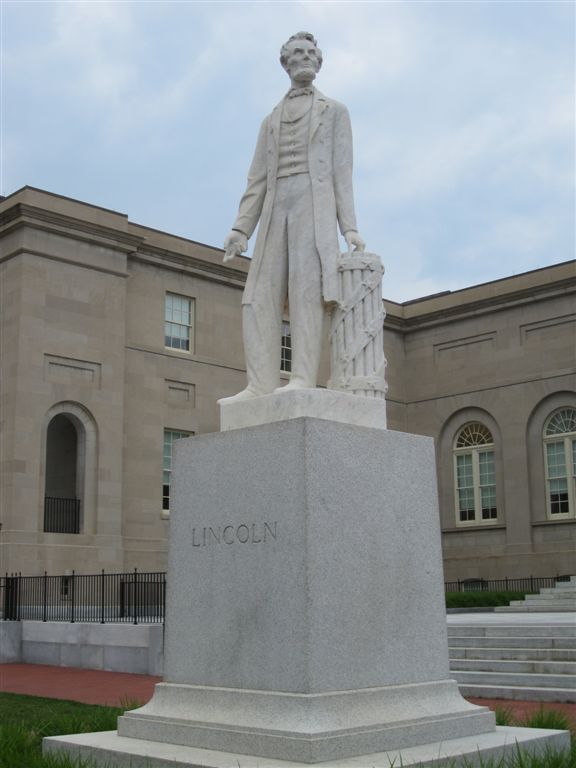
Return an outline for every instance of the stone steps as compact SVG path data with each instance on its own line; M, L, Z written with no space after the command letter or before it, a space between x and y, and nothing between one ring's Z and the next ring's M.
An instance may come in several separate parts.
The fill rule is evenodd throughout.
M572 703L576 702L576 696L574 690L564 690L556 688L534 687L510 687L502 685L462 684L459 683L459 689L462 695L466 697L473 697L493 699L535 701L565 703Z
M561 582L557 582L555 586L551 588L542 588L537 595L529 594L522 600L516 600L511 602L509 606L499 606L495 608L495 612L509 612L572 611L576 611L576 577L572 575L568 581Z
M561 689L567 691L571 691L576 702L576 681L573 675L567 675L501 672L479 671L464 671L458 670L456 677L459 684L472 684L495 685L511 688L520 686L534 689L539 687Z
M449 647L456 647L498 648L516 648L521 647L526 648L544 649L548 648L553 649L576 649L576 637L572 638L560 637L556 638L550 637L526 637L522 638L510 637L477 637L473 638L469 637L449 637Z
M448 636L451 674L457 681L462 695L495 698L567 702L576 702L576 621L574 626L524 625L509 626L487 625L462 626L454 625L448 627Z
M510 673L545 675L555 675L572 676L576 684L576 661L541 661L529 659L498 660L492 659L459 659L458 664L458 671L464 671Z
M499 612L516 613L545 612L558 611L576 611L576 600L571 602L565 601L561 602L556 600L552 609L550 605L539 603L528 605L524 604L516 605L513 603L506 607L500 606L494 609Z
M562 648L552 649L508 648L480 648L452 647L450 650L450 658L454 660L466 659L489 660L515 660L524 661L528 660L537 661L561 661L576 662L576 649L568 649Z
M569 625L553 626L544 624L540 625L531 625L527 626L519 625L459 625L457 624L448 626L448 635L450 639L453 637L495 637L499 638L510 637L514 638L530 636L532 638L567 638L572 639L576 637L576 616L573 627Z

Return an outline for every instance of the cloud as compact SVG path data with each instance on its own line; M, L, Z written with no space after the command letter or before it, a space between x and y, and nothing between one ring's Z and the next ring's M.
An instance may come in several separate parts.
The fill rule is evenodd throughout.
M326 58L317 87L349 106L355 139L355 186L359 227L369 246L381 253L388 267L386 286L405 298L452 288L574 256L574 205L574 6L560 3L302 2L78 2L34 3L5 3L2 47L5 61L3 127L4 195L25 182L127 212L133 220L219 245L236 211L260 122L284 93L289 83L278 62L280 44L292 33L305 28L315 33Z

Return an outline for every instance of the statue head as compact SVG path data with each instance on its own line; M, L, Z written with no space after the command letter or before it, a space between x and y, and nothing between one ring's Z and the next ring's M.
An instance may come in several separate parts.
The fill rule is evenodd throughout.
M280 62L294 83L304 84L312 82L322 65L322 54L313 35L308 32L298 32L290 37L288 41L282 46L280 54Z

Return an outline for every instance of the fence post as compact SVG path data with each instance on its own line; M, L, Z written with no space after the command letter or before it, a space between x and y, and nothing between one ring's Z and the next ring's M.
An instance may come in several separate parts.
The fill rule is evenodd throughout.
M47 622L47 572L45 571L43 579L43 622Z
M6 573L4 592L4 603L3 607L4 611L4 620L16 621L20 619L19 613L20 609L19 604L20 582L20 577L14 573L9 576L7 572Z
M71 623L75 623L75 570L72 570L71 585L71 620L70 618Z
M136 567L134 570L134 576L133 599L133 603L134 607L133 614L133 622L136 626L138 623L138 609L137 611L138 591L137 578L138 576Z
M534 591L534 578L532 574L530 577L530 590L532 594Z
M101 576L101 622L99 623L105 624L105 596L104 598L105 590L105 574L104 569L102 569Z
M162 612L163 638L164 638L165 627L166 607L166 576L165 572L162 576L162 603L161 608Z

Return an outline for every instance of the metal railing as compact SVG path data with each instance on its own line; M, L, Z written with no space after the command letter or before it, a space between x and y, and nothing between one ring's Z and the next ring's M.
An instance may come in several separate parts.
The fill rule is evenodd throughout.
M80 499L45 496L44 503L44 532L61 533L69 533L76 534L80 533L80 507L81 503Z
M507 591L531 593L535 593L544 588L554 587L556 583L569 580L570 576L537 577L532 576L520 578L509 578L489 580L481 578L472 578L464 580L453 581L445 583L445 592L492 591Z
M166 572L141 572L135 571L127 573L84 575L74 573L56 576L24 576L17 574L0 576L0 617L6 620L27 620L73 622L124 623L163 623L165 614ZM523 578L506 578L497 580L471 579L445 582L445 592L492 591L508 591L534 593L545 587L553 587L556 583L569 580L570 576L537 577L531 576Z
M113 623L160 623L164 622L166 581L165 572L141 573L135 570L130 573L83 575L73 573L57 576L37 576L7 575L0 578L0 606L3 610L3 620L21 620Z

